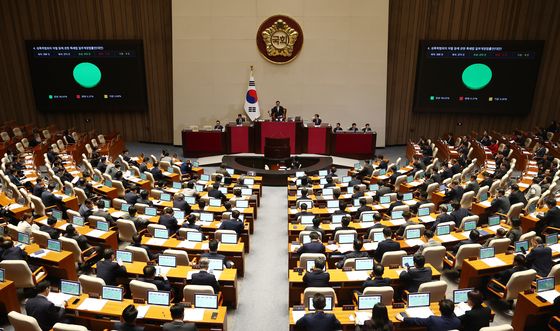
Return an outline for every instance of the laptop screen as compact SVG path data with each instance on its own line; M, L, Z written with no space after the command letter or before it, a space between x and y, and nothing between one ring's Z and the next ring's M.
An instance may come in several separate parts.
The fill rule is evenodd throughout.
M47 245L47 249L58 252L62 251L61 250L61 244L59 240L49 239L48 240Z
M364 259L360 258L355 260L355 269L356 271L369 270L373 270L374 264L374 260L369 258Z
M464 231L471 231L475 229L476 229L477 223L476 219L471 221L465 221L464 224L464 228L463 226Z
M225 195L226 194L228 193L228 189L225 187L219 187L218 190Z
M145 173L141 173L140 176L141 179L143 180L147 180L147 175Z
M109 231L109 223L105 221L98 221L96 224L96 226L97 230L104 231Z
M408 184L409 183L410 183L414 181L414 177L412 176L407 176L406 180Z
M218 309L218 296L216 295L204 294L195 294L194 297L194 304L195 308L214 309Z
M369 190L372 191L378 191L379 189L379 185L377 184L370 184L369 186Z
M410 293L408 296L408 307L411 308L422 307L426 307L430 305L430 293Z
M401 266L406 267L413 267L414 265L414 263L413 256L403 256L401 259Z
M311 239L309 235L302 235L302 243L305 244L311 242Z
M371 310L376 304L381 302L381 295L359 295L358 298L358 310Z
M325 311L329 311L333 310L333 300L332 296L325 296L325 298L326 304L324 309ZM308 308L310 311L314 311L315 309L313 305L313 297L309 297L308 300Z
M524 240L522 241L518 241L514 243L515 254L516 253L523 253L523 251L527 252L529 248L529 244L528 240Z
M210 180L210 176L207 174L204 174L200 175L200 180L203 181L208 181Z
M252 189L250 188L242 188L241 190L241 194L244 196L248 196L252 195Z
M420 238L421 234L421 229L408 229L407 231L406 229L405 238L408 239L416 239Z
M325 185L327 184L327 180L324 178L320 178L319 183L321 185Z
M169 233L167 229L163 229L155 228L154 231L154 236L155 238L164 239L168 239L169 235Z
M171 199L171 195L167 193L161 193L160 198L161 201L170 201Z
M170 292L162 291L147 291L147 303L150 305L154 305L169 306L170 300Z
M254 179L252 178L245 178L243 182L246 185L254 185Z
M130 207L130 204L124 203L121 206L121 211L129 212L128 211Z
M488 225L491 226L495 226L500 224L500 216L496 215L493 215L488 217Z
M249 201L247 200L236 200L236 208L248 208L249 206Z
M295 176L298 178L305 176L305 172L303 172L299 171L295 173Z
M418 211L418 217L421 217L430 215L430 209L428 208L419 208Z
M102 199L102 200L104 204L104 208L110 208L111 202L111 201L106 199Z
M60 291L65 294L70 295L76 296L80 295L81 291L81 286L79 282L66 280L61 280L61 284Z
M486 248L481 248L480 253L480 258L483 259L487 258L491 258L495 256L495 252L494 247L484 247Z
M199 161L192 161L192 167L196 168L199 167Z
M480 200L480 202L486 201L488 198L488 194L486 193L484 193L479 196Z
M223 270L223 260L219 259L215 259L209 258L209 264L208 268L212 270Z
M547 245L554 245L558 243L558 234L556 233L552 233L554 234L546 235L545 240Z
M200 217L199 219L203 222L212 222L214 218L212 213L200 213Z
M403 199L401 200L405 201L409 201L413 199L413 194L411 193L404 193L403 195Z
M176 267L176 257L172 255L159 255L158 258L158 264L159 266L172 267Z
M182 186L181 182L173 182L172 187L174 189L181 189L182 187Z
M436 229L436 235L439 236L446 235L450 234L451 230L450 225L438 225Z
M333 189L331 188L324 188L322 191L322 195L324 196L328 196L333 195Z
M0 282L4 282L5 280L5 269L1 268L0 269Z
M468 301L468 293L474 289L472 288L465 288L467 289L462 289L454 290L453 293L453 300L455 304L463 303Z
M173 173L173 167L169 166L171 167L168 167L166 171L170 173Z
M374 213L372 212L362 212L360 215L362 222L373 222L374 218Z
M301 225L302 224L312 224L315 217L314 215L302 215L300 218Z
M20 232L18 232L18 236L17 234L18 239L17 241L24 244L28 244L30 243L30 239L29 234L24 233Z
M119 261L126 263L131 263L133 260L133 253L130 251L121 250L117 250L116 253L116 260Z
M226 168L227 173L231 176L232 175L234 175L235 171L234 169L230 168Z
M343 176L341 180L342 183L349 183L351 181L352 177L350 176Z
M321 176L326 176L328 175L328 171L326 170L319 170L318 175Z
M181 220L179 219L184 219L185 217L185 212L181 210L174 210L174 214L173 215L175 218Z
M555 288L555 278L553 277L545 277L547 278L538 279L536 280L537 286L537 292L540 292L552 290Z
M354 192L354 187L350 186L348 187L347 188L347 193L349 194L353 194Z
M354 168L355 170L359 170L361 168L361 164L358 162L356 163L354 163Z
M112 181L107 179L107 180L104 181L104 185L108 187L112 187Z
M85 222L84 218L80 216L73 216L72 221L73 224L77 226L83 226Z
M195 185L195 191L198 192L203 192L204 190L204 185L197 185L199 184Z
M202 233L201 233L197 231L188 231L186 234L186 240L194 242L201 242L203 238L202 237Z
M52 216L58 220L61 220L63 216L63 215L62 211L58 210L57 211L56 209L52 211Z
M235 234L223 233L221 236L221 242L225 244L236 244L237 242L237 234Z
M103 286L102 289L102 299L107 300L122 301L123 297L123 288L118 287L114 286Z
M386 175L387 171L386 169L382 169L379 171L379 175L382 176Z
M340 234L338 237L338 243L341 244L351 244L353 243L355 238L355 234Z
M391 200L390 196L383 196L381 197L380 198L380 203L383 204L389 204Z
M186 198L185 196L185 200L189 205L193 205L196 204L196 198L193 196L187 196Z
M333 224L340 224L344 216L348 216L345 214L333 214L331 218Z
M373 235L373 241L376 242L380 242L384 240L385 238L383 232L379 231L381 232L374 232Z
M150 216L156 216L157 214L157 209L153 207L146 207L144 211L145 215Z
M402 219L403 217L403 211L401 210L397 211L392 211L391 214L391 219L395 219L394 220L398 219Z
M219 199L215 199L211 198L210 200L209 198L209 206L216 207L220 207L221 205L221 200Z
M355 207L359 207L360 205L360 198L356 198L358 199L353 199L353 206Z

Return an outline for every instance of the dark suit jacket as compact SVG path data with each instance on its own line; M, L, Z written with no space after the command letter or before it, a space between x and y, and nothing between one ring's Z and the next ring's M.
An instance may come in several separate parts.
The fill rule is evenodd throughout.
M372 320L366 320L363 326L359 326L359 328L357 328L357 330L362 331L376 331L380 330L380 329L374 326ZM393 326L392 322L389 321L387 325L387 329L385 330L394 330L394 326Z
M450 215L452 219L455 223L457 227L459 227L464 217L466 217L470 215L468 209L464 208L460 208L450 213Z
M27 254L19 247L15 247L15 246L8 249L2 251L2 255L0 257L0 261L5 260L26 260Z
M546 226L560 227L560 208L556 207L554 207L546 212L542 217L538 217L542 220L538 222L537 230L538 228L539 232L540 233Z
M180 210L185 211L186 214L190 214L191 212L191 208L189 204L184 200L174 200L173 203L173 208L176 208Z
M491 203L492 211L502 213L506 213L508 212L510 207L510 203L508 199L505 197L499 197L491 201Z
M124 199L127 203L132 205L136 204L139 198L138 194L135 193L131 191L130 191L125 194Z
M313 242L312 240L312 242L304 244L298 249L297 254L310 253L324 253L325 251L325 246L320 242Z
M169 291L171 290L171 286L168 280L159 279L155 278L156 279L139 278L139 282L140 281L156 285L158 291Z
M296 322L296 330L317 331L328 331L341 330L342 326L334 314L330 314L321 311L319 312L307 314Z
M509 199L510 205L512 205L521 202L525 205L527 202L527 201L524 195L521 191L514 191L509 195Z
M445 195L446 202L447 201L455 200L460 201L464 192L464 191L463 187L459 186L458 186L453 189L448 190Z
M153 167L150 171L153 176L155 181L159 181L163 179L164 179L163 173L159 167Z
M491 311L489 307L475 306L469 311L468 311L463 315L459 317L462 326L461 330L466 331L478 331L484 327L488 327L490 322L491 316Z
M163 324L162 330L165 331L196 331L197 329L195 324L193 323L186 323L177 321L174 321Z
M526 257L527 263L536 271L538 275L542 277L546 277L550 271L553 265L552 260L552 251L550 247L542 246L538 246L533 248L530 253Z
M454 315L451 317L431 316L427 318L404 318L404 324L409 325L423 326L427 327L427 331L446 331L455 329L459 329L461 325L461 321Z
M32 194L37 197L41 198L42 192L46 190L44 187L37 184L33 187L33 189Z
M219 228L219 229L224 230L232 230L236 231L237 235L243 233L244 229L244 224L242 221L230 219L231 220L227 220L223 221Z
M432 272L431 268L424 267L422 268L411 268L407 271L402 272L398 278L404 283L406 289L410 292L417 292L419 287L421 283L430 282L432 279Z
M385 252L393 251L397 251L400 250L400 245L398 242L394 241L391 239L387 239L380 242L379 242L378 246L374 254L375 259L379 262L381 261L382 257Z
M322 236L322 238L325 238L325 232L324 230L320 228L316 228L313 226L306 226L304 230L305 231L314 231L320 233Z
M57 230L47 225L41 225L39 230L47 233L50 235L51 239L58 239L60 234L59 233Z
M199 270L201 271L197 273L193 273L191 277L191 284L196 285L208 285L213 287L214 291L216 294L219 292L220 286L214 275L209 273L208 272L204 270Z
M364 289L368 287L376 287L387 286L391 286L391 279L389 278L376 277L372 279L368 278L362 285L362 289Z
M216 189L213 189L208 192L208 196L213 198L220 199L226 199L226 197L221 191Z
M440 223L448 222L450 221L454 221L454 219L450 214L446 213L440 213L436 218L436 219L431 228L432 231L436 231L435 230Z
M118 322L116 323L115 324L114 329L118 331L143 331L145 327L141 326L132 325L122 322Z
M105 281L106 285L116 285L118 277L126 276L126 268L123 266L119 266L119 264L115 262L107 260L102 260L97 263L97 276Z
M161 215L159 220L159 224L164 225L169 231L170 235L176 232L179 228L177 220L174 216L166 214L162 215Z
M41 195L41 199L45 207L50 207L48 206L56 205L61 202L62 202L62 199L58 197L51 192L47 190L44 190Z
M56 306L45 297L41 295L37 295L37 296L28 300L25 305L26 312L28 316L34 317L37 321L40 327L44 331L52 330L53 325L60 321L64 313L64 309Z
M330 274L321 270L314 270L310 272L306 272L304 276L303 277L304 286L307 287L329 287Z

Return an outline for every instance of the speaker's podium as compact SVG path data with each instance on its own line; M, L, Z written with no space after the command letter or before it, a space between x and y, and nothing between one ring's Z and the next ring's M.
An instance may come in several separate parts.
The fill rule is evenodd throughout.
M265 159L270 160L285 160L290 158L290 138L271 138L265 138L264 155Z

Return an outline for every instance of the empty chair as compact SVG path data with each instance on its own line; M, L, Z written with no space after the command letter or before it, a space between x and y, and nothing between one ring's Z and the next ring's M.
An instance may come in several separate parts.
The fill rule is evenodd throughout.
M510 224L512 219L519 219L521 213L524 207L524 203L520 202L510 206L510 208L506 215L508 224Z
M443 268L443 261L446 254L446 250L445 246L432 246L430 247L426 247L422 250L422 254L425 258L425 263L431 265L440 272Z
M394 290L391 286L382 286L378 287L368 287L364 289L363 295L381 295L381 301L384 305L388 306L392 305L393 302Z
M391 265L400 265L401 263L402 257L407 255L406 251L402 250L398 250L400 251L395 251L385 252L381 260L381 264L385 267L387 267Z
M394 186L395 188L395 190L399 190L401 184L405 183L406 181L407 176L405 175L401 175L396 178Z
M434 213L435 211L435 204L433 203L424 203L419 206L419 209L424 208L428 208L430 212L430 213Z
M476 199L477 201L481 201L481 197L488 194L489 188L488 186L483 186L482 188L481 186L476 195Z
M78 278L82 288L82 292L89 295L92 294L95 296L100 296L102 293L102 287L106 285L105 281L103 279L92 276L84 275L80 275Z
M458 252L454 257L450 252L447 252L447 257L444 261L448 266L455 270L461 270L463 262L466 259L473 256L478 257L480 254L481 244L465 244L460 246Z
M472 206L473 201L474 199L475 193L474 191L470 191L465 193L464 193L461 199L460 203L462 208L470 209Z
M410 224L412 225L407 225L404 230L404 233L409 230L420 229L420 232L422 236L425 230L425 226L422 224Z
M460 224L459 228L463 230L466 222L475 221L476 221L477 225L478 225L479 220L479 216L477 215L470 215L472 216L467 216L463 218Z
M555 283L556 285L560 284L560 264L555 264L551 269L548 275L548 277L554 277L555 279Z
M33 195L28 196L31 200L33 207L35 216L45 216L46 209L41 199Z
M177 265L181 265L188 266L190 263L189 259L188 254L186 251L180 250L171 249L167 249L163 251L164 256L165 255L171 255L176 257L176 263Z
M439 183L432 183L428 185L426 191L428 195L427 198L430 199L432 198L432 194L437 191L439 187Z
M132 237L136 234L138 233L135 225L133 221L129 220L122 219L118 219L116 222L117 227L118 231L119 240L124 241L130 243L132 242Z
M399 205L401 206L396 206L391 210L394 211L409 211L410 209L411 208L407 205Z
M536 232L534 231L530 231L526 233L525 233L520 236L519 241L522 241L526 240L531 241L535 236L536 238Z
M130 285L131 294L133 299L140 299L146 301L147 301L147 292L150 291L156 291L158 290L156 285L154 284L136 280L131 280L129 285Z
M131 251L133 255L133 261L145 262L149 262L150 261L148 253L145 248L141 247L132 246L128 246L124 248L126 249L125 250Z
M124 197L125 193L125 189L123 184L122 181L116 180L112 180L112 187L116 188L117 192L117 196L122 197L120 198Z
M148 232L153 238L156 227L158 229L167 229L164 225L158 224L148 224L147 229Z
M72 252L75 262L79 265L86 264L97 256L97 252L95 251L95 247L92 246L82 251L75 239L60 236L59 239L61 243L62 250Z
M329 296L333 298L333 306L337 304L336 294L334 289L330 287L309 287L304 290L303 297L303 302L302 304L306 307L304 308L309 308L309 299L313 297L314 295L318 293L322 294L326 297Z
M511 278L506 284L502 284L495 279L490 280L487 288L490 292L494 294L500 299L504 301L508 301L512 300L517 299L519 293L529 289L537 274L535 270L531 269L523 271L518 271L512 274Z
M418 287L418 292L430 293L430 302L438 302L443 299L445 299L445 296L447 288L447 282L440 280L423 283Z
M30 269L27 262L19 260L5 260L0 263L0 268L5 269L5 278L14 281L15 287L18 288L34 288L36 285L47 277L47 272L43 266L39 267L33 273Z
M41 247L47 247L48 240L51 239L50 235L46 232L38 230L32 230L33 243L34 242L35 243Z
M15 331L42 331L36 319L30 316L26 315L14 311L8 312L8 318L10 323L13 327Z
M80 325L61 323L56 323L53 327L53 331L87 331L89 330L85 327Z
M215 294L214 291L213 287L208 285L185 285L183 289L183 301L186 302L194 303L194 295L197 294Z
M488 247L494 247L495 251L495 254L506 253L512 241L508 238L496 238L498 239L493 239L489 242Z
M114 209L119 210L121 210L122 205L127 203L124 199L118 198L114 198L112 201L112 205Z

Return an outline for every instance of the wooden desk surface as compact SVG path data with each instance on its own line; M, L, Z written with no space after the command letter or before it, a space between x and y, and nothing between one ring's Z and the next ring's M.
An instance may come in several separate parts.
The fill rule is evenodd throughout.
M190 251L198 251L200 252L208 250L208 241L198 242L189 242L185 240L181 240L174 238L164 239L163 243L158 243L159 239L143 236L142 239L142 244L144 245L163 248L171 248L182 249ZM230 253L243 254L244 248L244 244L243 242L235 244L226 244L220 243L219 245L218 252ZM156 239L155 241L152 239Z
M364 282L371 272L365 271L357 271L347 272L340 269L328 269L327 271L330 276L330 282ZM385 267L385 271L382 277L390 278L391 280L395 280L399 279L400 272L405 270L404 268L394 269L390 269L389 267ZM303 277L305 272L300 275L296 272L290 269L288 278L290 283L303 283ZM426 267L430 267L432 270L432 278L436 279L440 279L441 273L437 269L433 268L430 264L426 264ZM351 279L349 276L356 277Z
M166 274L167 278L174 278L185 279L190 271L198 272L200 269L194 269L190 266L179 265L174 268L169 269L169 272ZM143 269L147 263L135 261L131 263L123 263L126 269L128 274L143 275ZM237 269L224 269L221 273L218 281L228 282L232 282L236 281L237 277Z
M76 230L79 234L84 235L91 239L100 240L104 241L114 249L118 247L114 244L116 244L117 232L112 230L106 231L100 236L92 236L89 232L96 230L87 226L74 226ZM55 228L61 231L64 231L65 227L70 223L65 220L60 220L55 224ZM47 225L47 216L43 216L34 220L34 222L39 223L43 225ZM113 240L116 243L112 243Z
M534 293L526 294L522 291L519 295L511 324L514 328L514 330L545 330L549 319L553 312L553 305L548 302L543 302L538 299L537 298L538 293ZM556 284L555 290L560 292L560 284Z

